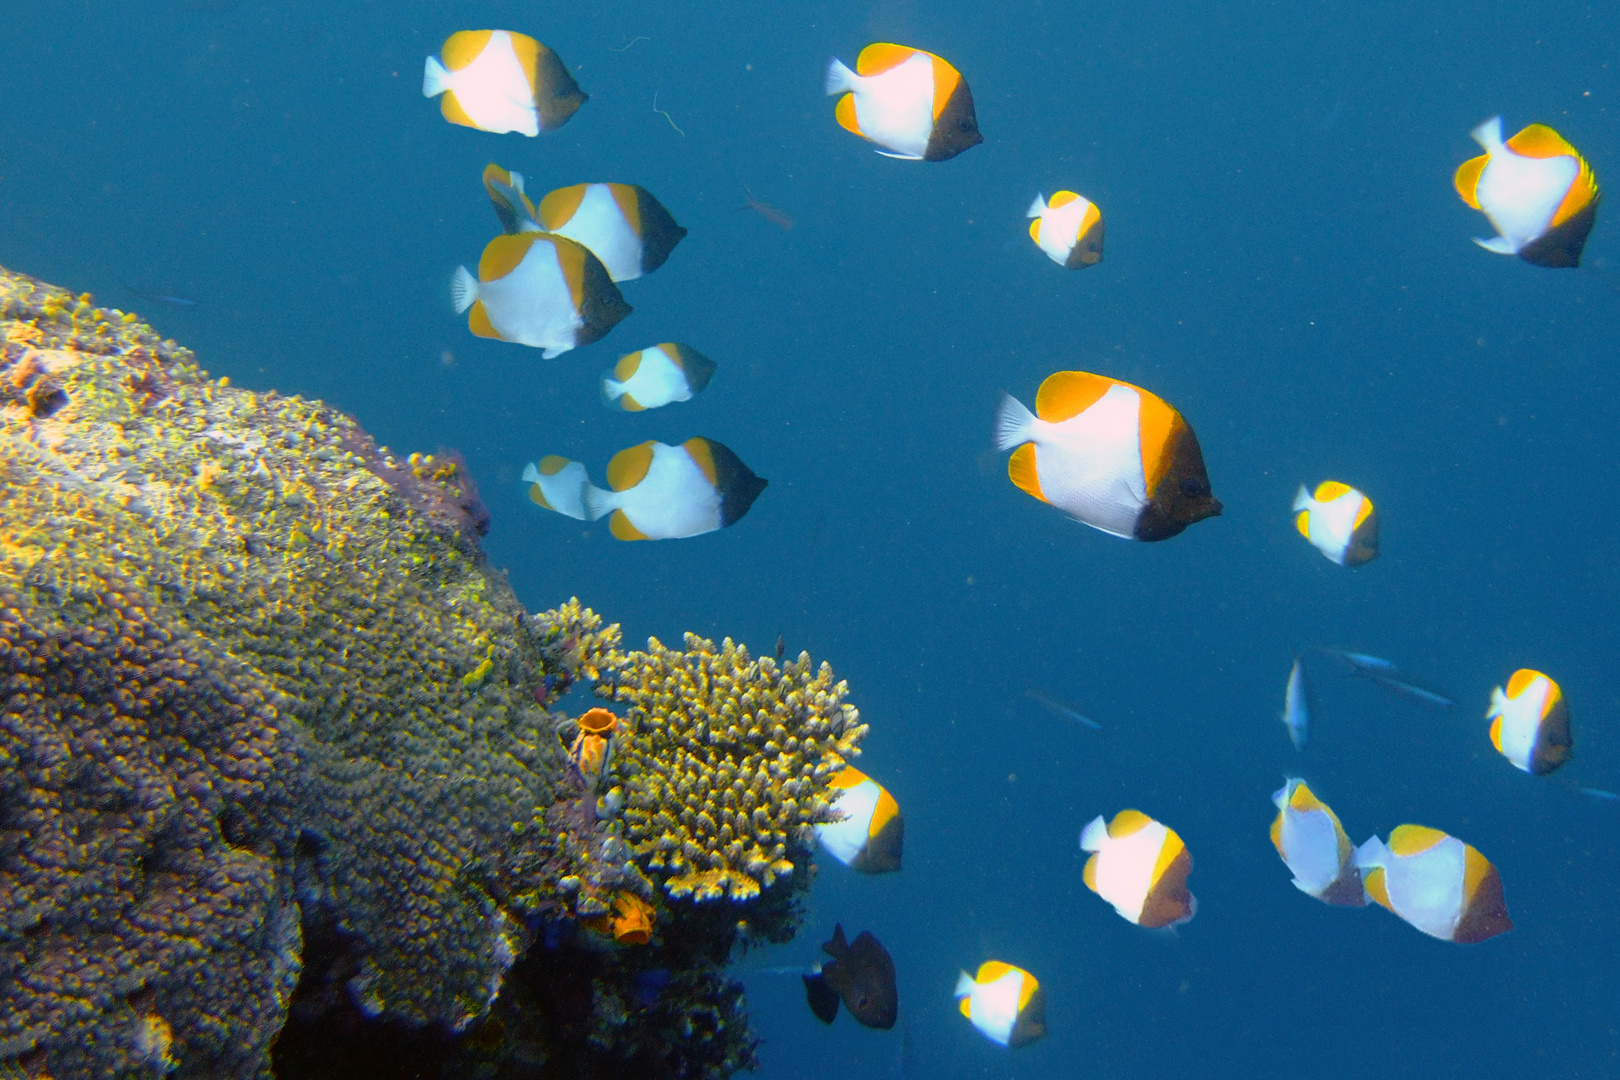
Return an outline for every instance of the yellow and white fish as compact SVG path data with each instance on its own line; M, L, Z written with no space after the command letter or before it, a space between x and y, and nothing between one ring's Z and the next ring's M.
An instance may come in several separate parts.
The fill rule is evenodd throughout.
M528 35L502 30L459 31L446 40L438 57L428 57L425 66L423 92L427 98L442 95L441 112L450 122L498 134L516 132L529 136L561 127L588 98L556 53Z
M1297 530L1325 556L1337 564L1354 567L1367 563L1379 555L1379 530L1377 514L1372 501L1359 491L1340 482L1329 480L1318 485L1313 496L1304 485L1300 487L1293 504Z
M571 238L591 250L602 262L615 282L635 279L660 267L687 232L651 194L639 185L615 183L587 183L556 189L543 197L531 216L544 231Z
M889 43L874 43L862 50L853 71L835 57L829 65L824 86L828 95L842 95L836 107L837 122L846 129L878 145L882 155L907 160L944 161L983 141L977 123L971 91L959 72L944 59L922 50Z
M897 803L889 792L857 769L847 766L830 780L830 786L839 793L832 802L833 810L846 816L840 820L814 825L816 837L821 846L841 862L860 872L872 874L898 871L901 866L903 843L903 821Z
M620 451L609 463L607 474L611 492L588 485L584 493L585 508L591 521L610 514L610 530L618 540L684 538L718 530L739 521L768 483L753 473L730 449L712 439L694 438L676 447L652 441Z
M1455 171L1454 186L1467 205L1484 212L1500 235L1475 242L1494 253L1514 254L1535 265L1554 268L1577 267L1594 221L1601 193L1593 171L1578 151L1551 128L1532 123L1504 142L1499 115L1479 125L1470 134L1487 152L1464 163Z
M1567 706L1559 685L1546 674L1522 668L1513 673L1505 687L1493 688L1487 719L1491 719L1490 738L1496 749L1516 767L1533 775L1547 775L1570 759L1573 743Z
M1036 245L1055 262L1067 268L1078 268L1093 265L1103 260L1104 222L1099 208L1085 198L1073 192L1062 190L1054 193L1049 203L1042 195L1036 195L1026 214L1031 220L1029 232Z
M980 966L975 976L961 971L954 991L961 1012L981 1034L997 1044L1011 1048L1023 1047L1046 1035L1044 995L1035 977L1023 969L998 961L988 961Z
M1004 395L998 414L996 436L999 450L1015 449L1007 467L1012 482L1036 498L1058 507L1087 525L1121 537L1153 542L1175 536L1191 524L1222 512L1221 503L1213 497L1197 437L1179 413L1155 395L1130 384L1092 373L1064 371L1049 376L1039 388L1034 414L1010 395Z
M1495 867L1471 846L1436 829L1407 824L1392 830L1387 845L1375 835L1357 849L1355 858L1368 896L1427 935L1461 944L1477 943L1514 928L1506 910L1500 877Z
M1120 810L1111 823L1099 816L1085 826L1080 837L1080 848L1093 853L1084 868L1085 885L1115 907L1116 912L1127 921L1149 928L1177 925L1191 920L1198 910L1196 900L1188 890L1186 880L1192 869L1192 859L1180 837L1172 830L1137 810Z
M613 369L602 377L601 388L604 401L609 406L632 412L656 408L672 403L688 401L707 387L716 369L712 360L686 345L670 342L653 346L621 357Z
M1360 871L1355 862L1355 850L1332 809L1317 799L1302 779L1286 779L1284 788L1273 794L1272 801L1279 811L1269 834L1279 855L1293 874L1293 883L1299 890L1328 904L1340 906L1365 906L1366 898Z
M530 462L525 469L521 480L529 486L529 498L538 505L578 520L587 520L588 515L584 503L584 493L589 484L586 468L580 463L555 455L546 455L538 463Z
M452 297L456 312L468 312L470 330L476 335L542 348L546 359L602 338L632 310L595 256L583 246L567 238L537 233L500 236L489 242L482 255L476 279L466 267L459 267L452 282Z

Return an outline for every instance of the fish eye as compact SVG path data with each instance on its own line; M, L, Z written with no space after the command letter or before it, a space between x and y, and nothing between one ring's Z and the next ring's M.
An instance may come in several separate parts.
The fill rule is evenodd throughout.
M974 122L966 118L963 118L958 120L958 127L960 131L965 133L974 130Z
M1193 477L1187 477L1180 482L1180 489L1183 495L1190 498L1199 496L1205 493L1205 485L1199 480Z

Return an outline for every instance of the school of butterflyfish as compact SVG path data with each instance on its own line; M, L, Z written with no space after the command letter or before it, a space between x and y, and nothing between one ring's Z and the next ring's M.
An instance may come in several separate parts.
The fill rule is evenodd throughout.
M632 311L618 287L663 267L687 232L647 188L620 182L574 182L533 200L521 174L491 163L482 178L501 229L472 270L459 268L450 286L454 305L476 335L539 348L547 360L599 341ZM1155 393L1103 373L1062 370L1049 375L1036 390L1033 409L1006 393L993 432L1014 486L1093 529L1124 539L1162 542L1220 513L1197 434L1181 412ZM1275 794L1270 839L1299 892L1331 906L1384 908L1428 936L1464 945L1512 930L1499 871L1475 847L1436 828L1408 823L1354 846L1335 812L1301 778L1289 778ZM689 538L730 526L744 516L766 485L726 444L698 436L676 446L650 440L616 453L599 488L581 462L550 454L526 465L522 478L535 505L576 520L608 519L611 535L622 540ZM1456 168L1454 188L1497 232L1478 246L1543 267L1576 267L1595 220L1601 192L1589 162L1554 129L1533 123L1505 140L1500 116L1471 132L1484 152ZM837 124L891 158L937 164L984 142L968 82L953 64L925 49L876 42L860 50L853 68L834 58L824 76ZM524 33L483 30L455 32L426 64L423 87L449 122L488 132L536 136L566 124L588 99L556 52ZM1091 820L1080 832L1084 884L1129 924L1170 931L1195 917L1191 853L1179 833L1137 809ZM1488 737L1493 748L1524 774L1543 777L1569 761L1573 746L1569 710L1559 683L1537 670L1519 669L1489 694ZM849 765L830 780L836 794L828 820L815 826L816 842L832 859L864 875L897 872L901 866L904 826L898 802L878 781ZM848 943L840 926L823 949L832 959L804 975L809 1009L830 1025L842 1003L867 1027L892 1028L898 1005L893 961L869 931ZM1013 1049L1046 1034L1046 997L1033 973L1001 960L986 960L953 991L961 1014L989 1042ZM718 366L691 345L665 341L623 355L601 378L601 398L609 408L637 413L688 401L708 387ZM1299 488L1292 505L1295 529L1313 547L1338 567L1363 567L1380 554L1379 516L1372 499L1357 487L1332 479ZM1054 263L1069 270L1096 265L1104 256L1102 208L1074 190L1035 195L1026 212L1030 239ZM1384 658L1321 647L1313 653L1402 700L1447 711L1456 704ZM1285 686L1281 719L1295 751L1305 751L1315 709L1306 656L1295 653Z

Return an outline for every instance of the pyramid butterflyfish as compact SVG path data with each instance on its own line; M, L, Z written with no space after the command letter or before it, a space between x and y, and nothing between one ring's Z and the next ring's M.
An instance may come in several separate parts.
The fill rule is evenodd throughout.
M422 91L426 97L441 96L441 110L447 121L497 134L515 132L531 137L563 126L588 98L556 53L528 35L499 29L454 32L445 42L438 57L427 57Z
M1332 809L1316 798L1302 779L1287 779L1284 787L1273 794L1272 800L1279 812L1270 829L1271 840L1279 855L1293 875L1293 883L1299 890L1328 904L1340 906L1365 906L1366 898L1361 873L1355 862L1355 850Z
M874 43L861 50L854 71L837 59L830 61L825 82L827 95L841 95L836 107L836 118L842 127L876 144L884 156L909 160L944 161L982 142L969 86L952 64L926 51L895 44Z
M1375 506L1363 493L1340 482L1328 480L1318 485L1313 495L1301 484L1293 504L1297 530L1325 556L1337 564L1354 567L1367 563L1379 555L1379 527Z
M656 408L672 403L688 401L707 387L716 369L715 362L687 345L670 342L653 346L621 357L613 369L602 376L601 389L604 402L611 407L633 412Z
M1109 823L1100 815L1085 826L1080 837L1080 848L1093 853L1084 868L1084 884L1115 907L1117 913L1128 921L1150 929L1190 922L1198 907L1185 882L1192 869L1192 859L1180 837L1174 831L1137 810L1120 811Z
M497 236L483 250L476 277L465 267L458 267L452 282L452 299L457 313L467 312L473 334L541 348L546 359L602 338L632 310L600 262L588 249L565 237L536 233Z
M1500 877L1495 867L1473 847L1439 830L1406 823L1392 830L1387 845L1375 835L1358 848L1355 857L1368 897L1427 935L1461 944L1477 943L1514 928L1506 909Z
M1015 1049L1029 1044L1047 1035L1044 995L1036 977L1021 968L993 959L980 965L975 976L961 971L954 991L961 1012L983 1036L1000 1045Z
M901 868L903 841L903 819L896 801L886 789L855 768L847 766L829 780L835 794L831 807L842 819L814 825L816 837L823 848L841 862L860 872L873 874L897 871Z
M1031 237L1039 248L1053 261L1067 268L1089 267L1103 260L1104 224L1099 207L1072 191L1056 191L1049 202L1041 195L1037 195L1027 211L1027 216L1032 219L1029 229Z
M1485 213L1499 235L1474 241L1489 251L1516 255L1535 265L1554 268L1578 267L1602 195L1593 171L1580 153L1552 128L1532 123L1504 142L1500 115L1479 125L1470 134L1487 152L1460 165L1453 178L1457 192L1468 205Z
M1547 675L1534 670L1520 669L1513 673L1506 686L1493 689L1487 718L1492 721L1489 734L1494 747L1516 767L1533 775L1547 775L1570 759L1573 743L1567 705L1558 684Z
M618 452L608 466L607 476L611 491L587 485L584 492L585 509L591 521L609 515L611 533L620 540L650 540L691 537L730 526L744 516L768 482L751 471L727 446L706 438L692 438L677 447L651 441Z
M617 183L586 183L557 189L546 194L537 205L535 218L545 231L565 236L586 246L600 259L615 282L635 279L660 267L687 233L649 191L637 185Z
M583 495L589 484L587 472L583 464L555 455L548 455L527 465L521 479L529 487L529 498L538 505L578 520L588 520Z
M537 218L536 208L525 192L523 175L491 163L484 169L483 180L504 234L511 235L527 232L545 232Z
M1004 396L998 413L996 437L999 450L1014 449L1007 468L1012 482L1031 495L1057 507L1083 523L1113 535L1145 541L1163 540L1181 533L1190 524L1221 513L1223 505L1213 497L1197 437L1180 413L1156 396L1132 384L1086 372L1062 371L1049 376L1039 387L1034 414L1010 395Z

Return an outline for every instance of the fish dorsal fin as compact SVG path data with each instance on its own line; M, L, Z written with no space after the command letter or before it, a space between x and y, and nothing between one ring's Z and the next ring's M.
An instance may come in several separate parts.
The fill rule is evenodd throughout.
M1083 882L1092 892L1097 892L1097 876L1096 865L1098 861L1098 855L1093 853L1088 859L1083 869Z
M551 476L557 474L570 464L570 460L559 455L546 455L538 462L538 471L545 476Z
M609 183L605 185L623 217L631 229L638 237L642 235L642 221L641 196L644 190L635 185L616 183Z
M1087 372L1061 371L1048 376L1042 383L1036 395L1036 414L1041 419L1054 424L1078 415L1097 402L1116 384L1116 380Z
M1519 669L1514 672L1507 683L1506 692L1508 697L1515 698L1523 694L1542 673L1530 669Z
M1289 805L1291 809L1302 813L1327 809L1314 795L1303 781L1297 784L1289 799Z
M1446 833L1436 829L1417 825L1404 824L1397 827L1390 834L1388 845L1391 852L1398 856L1409 857L1417 855L1429 850L1448 838Z
M835 923L835 930L832 938L822 946L823 951L835 959L840 959L848 953L849 947L840 923Z
M1054 193L1048 201L1048 207L1055 209L1076 201L1081 197L1077 193L1065 190L1061 190Z
M596 258L582 244L562 236L548 236L554 247L558 265L568 286L573 307L576 312L583 312L585 304L586 270L587 260Z
M460 31L452 34L445 42L441 50L441 60L448 71L456 71L465 68L474 62L489 44L495 31L489 30L478 30L474 31Z
M867 776L852 766L847 766L831 778L830 783L832 787L845 790L855 787L867 780Z
M939 57L932 54L925 54L930 56L934 86L933 91L932 115L936 121L941 117L962 80L960 74L951 64Z
M1332 501L1352 491L1351 487L1341 482L1331 480L1320 483L1316 489L1314 496L1316 501L1324 503Z
M1470 845L1464 844L1465 853L1464 868L1463 895L1465 902L1475 895L1482 881L1492 870L1493 866L1483 855Z
M859 126L853 93L846 93L838 101L835 108L835 116L839 125L858 136L865 137Z
M495 238L486 245L479 262L479 278L483 283L500 279L511 273L524 259L540 235L532 234L503 235Z
M1008 462L1008 476L1015 485L1034 497L1047 502L1041 487L1036 466L1036 451L1033 443L1024 443L1014 450Z
M610 533L617 539L624 541L646 540L650 539L633 525L622 509L615 509L609 519Z
M1454 185L1460 197L1473 209L1480 209L1477 197L1477 188L1480 177L1488 161L1488 155L1481 155L1464 162L1457 170L1454 176Z
M867 77L880 74L899 66L921 50L890 43L873 43L864 48L858 56L856 67L857 74Z
M628 381L638 371L645 349L621 357L613 369L615 381L623 382Z
M1139 449L1144 475L1145 489L1151 499L1157 491L1159 482L1172 463L1174 450L1179 441L1175 436L1186 426L1179 413L1157 396L1138 388L1140 399L1138 411Z
M532 98L538 83L538 62L542 46L535 38L518 32L508 32L513 51L519 62L528 83Z
M493 182L510 187L515 187L512 180L512 174L506 169L494 163L489 163L483 173L483 181L487 186Z
M1506 140L1506 145L1515 152L1525 157L1541 159L1563 156L1579 157L1578 152L1552 128L1539 124L1531 124Z
M635 486L647 475L654 457L654 448L660 444L650 441L621 450L611 460L607 469L607 480L613 491L623 491Z
M1131 835L1153 823L1153 819L1141 812L1133 809L1128 809L1118 812L1108 826L1107 831L1110 838L1117 839Z
M682 444L682 448L699 468L712 486L718 487L718 478L714 456L707 438L695 437Z
M1015 970L1012 965L999 961L986 961L979 967L974 980L982 986L996 981Z
M1166 834L1153 870L1153 882L1159 881L1172 864L1186 851L1185 844L1174 830L1166 828Z
M542 226L549 231L554 231L566 224L577 212L590 185L580 184L554 190L545 195L541 200L537 209L537 216Z

